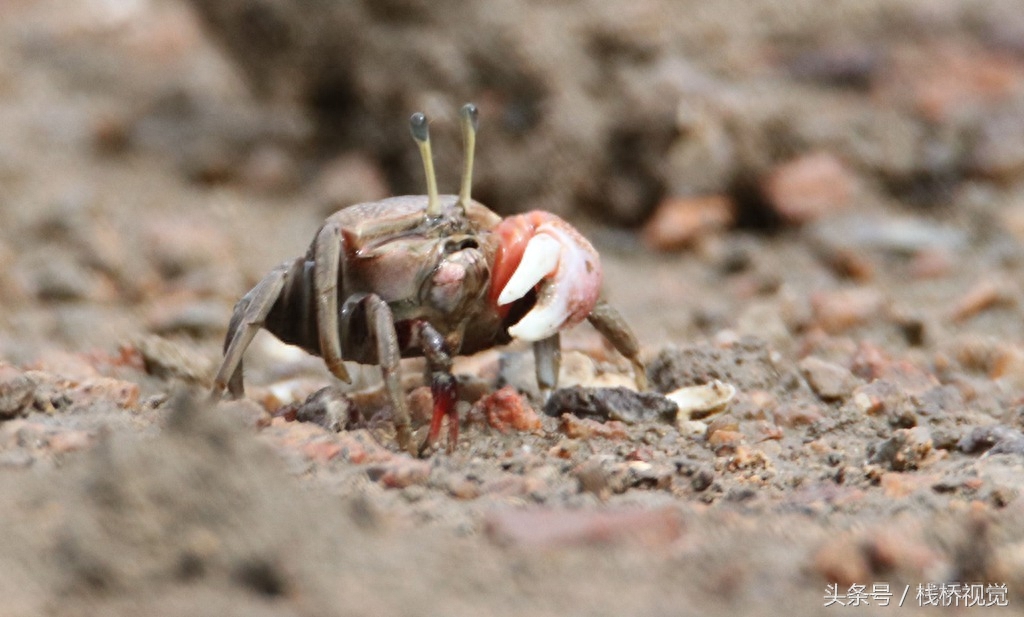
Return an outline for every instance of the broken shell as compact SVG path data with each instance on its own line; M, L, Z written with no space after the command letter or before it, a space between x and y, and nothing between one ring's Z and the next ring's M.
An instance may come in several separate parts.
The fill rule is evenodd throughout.
M678 405L677 422L701 419L723 410L734 397L736 393L735 386L718 380L714 380L706 384L695 386L682 387L664 396Z

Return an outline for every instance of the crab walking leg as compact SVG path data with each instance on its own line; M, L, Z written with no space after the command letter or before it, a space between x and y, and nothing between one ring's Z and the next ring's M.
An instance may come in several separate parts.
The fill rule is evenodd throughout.
M616 350L631 362L637 387L641 390L647 390L646 370L639 356L639 344L633 332L619 312L603 300L599 300L587 318L591 325L611 343Z
M546 402L552 391L557 387L561 360L560 339L560 333L556 333L546 338L533 343L536 376L542 399Z
M392 311L385 301L375 294L369 294L364 299L368 326L376 345L377 361L381 367L385 387L392 406L397 440L400 448L413 453L411 446L411 426L410 415L400 381L400 363L401 353L394 324Z
M287 267L281 266L267 275L248 293L236 304L225 341L225 356L215 378L210 399L217 399L227 388L233 398L240 398L244 393L242 374L242 359L245 351L263 324L283 289Z
M319 231L314 244L314 284L316 299L316 312L321 356L332 375L347 383L351 383L351 379L343 362L338 324L338 289L340 262L344 241L337 225L328 223Z
M443 337L432 325L424 321L419 321L417 326L420 343L431 375L431 391L434 405L432 419L427 437L420 449L421 456L430 451L438 439L443 416L447 416L449 420L447 451L450 455L454 451L458 440L459 422L456 405L457 395L457 382L451 371L452 361Z

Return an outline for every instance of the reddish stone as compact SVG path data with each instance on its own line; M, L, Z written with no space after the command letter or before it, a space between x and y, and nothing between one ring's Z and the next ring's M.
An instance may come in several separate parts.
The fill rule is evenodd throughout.
M537 413L516 389L510 386L506 386L486 396L476 403L476 407L482 411L488 422L489 426L503 433L513 430L520 431L536 431L542 427L541 419Z
M308 459L317 463L325 463L335 458L340 454L342 449L341 445L334 441L330 440L320 440L304 444L302 448L303 455Z
M736 452L738 447L744 442L744 438L743 434L737 431L727 430L718 430L709 434L708 441L708 445L714 450L717 455L727 454Z
M808 426L823 419L823 415L821 411L818 407L808 403L787 403L781 405L773 411L773 416L776 423L782 426L789 427Z
M897 385L908 395L914 395L921 394L939 385L939 381L933 374L906 360L893 360L880 348L872 343L864 342L859 346L851 364L851 371L866 381L885 380Z
M811 297L811 306L815 323L829 334L836 334L869 321L878 314L884 306L884 299L877 289L865 287L854 287L844 289L816 292Z
M823 218L847 207L851 202L856 183L852 172L833 154L823 151L808 154L783 164L774 169L764 181L763 190L768 200L782 219L792 224L803 224Z
M696 198L678 197L669 198L661 202L644 228L642 234L643 240L648 247L658 250L672 250L688 246L704 237L720 232L733 224L735 218L734 205L728 197L716 195Z
M969 289L954 305L950 315L951 319L958 322L963 321L997 305L1012 303L1013 299L1011 291L1005 283L992 280L982 280Z

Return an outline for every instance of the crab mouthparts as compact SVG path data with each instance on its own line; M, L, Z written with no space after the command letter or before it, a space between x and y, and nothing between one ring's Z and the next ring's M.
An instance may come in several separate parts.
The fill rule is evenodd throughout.
M534 212L521 216L525 219L511 223L521 225L527 221L532 232L517 266L497 297L497 306L508 305L526 296L532 290L536 290L536 304L518 322L508 328L508 333L516 338L528 341L539 341L580 322L590 313L598 299L602 276L598 255L593 246L565 221L549 213Z

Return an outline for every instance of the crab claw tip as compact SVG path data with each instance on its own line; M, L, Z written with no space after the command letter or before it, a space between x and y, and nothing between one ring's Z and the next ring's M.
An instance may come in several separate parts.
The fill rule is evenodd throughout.
M530 342L539 341L549 337L562 328L569 315L564 306L550 305L545 308L532 310L528 313L514 325L508 328L509 335L518 339Z

